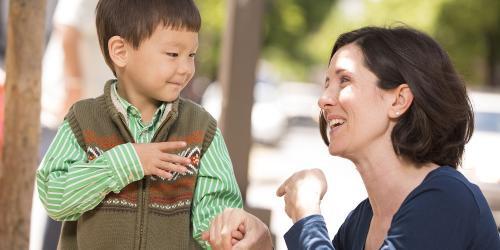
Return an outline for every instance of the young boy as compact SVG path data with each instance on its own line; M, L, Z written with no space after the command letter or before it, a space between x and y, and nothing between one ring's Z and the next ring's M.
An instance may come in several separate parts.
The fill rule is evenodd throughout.
M192 0L100 0L96 9L96 23L100 45L107 63L117 78L107 82L101 97L81 101L73 105L41 164L37 174L37 182L40 198L52 218L64 221L58 249L193 249L207 246L200 238L200 234L208 228L211 218L227 207L242 207L242 202L225 144L213 118L199 106L179 97L180 91L188 84L194 73L194 58L198 45L198 35L201 19L197 8Z

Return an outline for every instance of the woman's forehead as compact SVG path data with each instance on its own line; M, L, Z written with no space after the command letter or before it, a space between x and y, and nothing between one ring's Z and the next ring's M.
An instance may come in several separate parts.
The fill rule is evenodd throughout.
M328 67L329 74L335 74L342 71L355 72L357 71L359 67L363 65L363 55L361 50L357 45L350 44L340 48L333 56L330 61L329 68Z

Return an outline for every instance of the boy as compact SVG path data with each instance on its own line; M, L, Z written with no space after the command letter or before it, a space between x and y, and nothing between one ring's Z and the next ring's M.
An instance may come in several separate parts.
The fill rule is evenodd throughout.
M242 207L242 201L223 139L214 119L200 107L179 97L180 92L191 79L194 73L194 58L198 45L198 36L201 20L198 10L192 0L100 0L96 9L96 23L99 40L106 62L118 79L107 81L103 96L78 102L70 110L42 162L37 174L37 182L40 198L52 218L64 221L58 249L193 249L201 247L192 239L196 240L204 247L208 247L200 238L201 232L207 229L211 218L227 207Z

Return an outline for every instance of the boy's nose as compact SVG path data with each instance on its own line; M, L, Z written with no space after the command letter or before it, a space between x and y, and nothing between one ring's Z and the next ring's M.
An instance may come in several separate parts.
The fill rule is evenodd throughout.
M192 74L194 71L194 63L192 62L186 61L182 61L178 66L177 70L179 74Z

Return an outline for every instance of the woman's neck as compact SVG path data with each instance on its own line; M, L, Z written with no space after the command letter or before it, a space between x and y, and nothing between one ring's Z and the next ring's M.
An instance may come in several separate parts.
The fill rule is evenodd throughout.
M387 218L392 218L410 192L420 184L428 173L438 167L436 164L425 164L421 166L409 162L398 156L391 150L384 153L380 152L372 155L355 161L355 164L362 178L366 188L373 211L374 217Z

